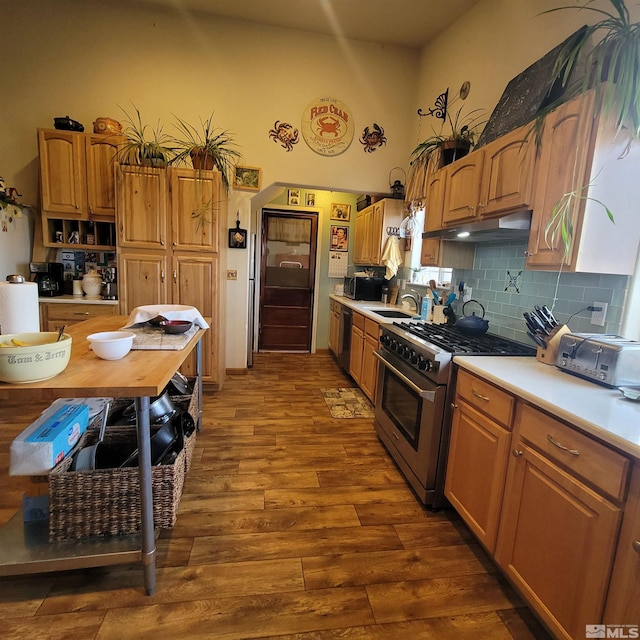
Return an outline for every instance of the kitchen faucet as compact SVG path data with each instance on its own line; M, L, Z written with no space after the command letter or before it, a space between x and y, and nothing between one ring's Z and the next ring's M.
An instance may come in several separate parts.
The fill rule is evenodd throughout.
M416 309L416 313L420 314L422 303L422 297L419 292L412 289L409 290L413 293L402 294L401 300L410 299L414 302Z

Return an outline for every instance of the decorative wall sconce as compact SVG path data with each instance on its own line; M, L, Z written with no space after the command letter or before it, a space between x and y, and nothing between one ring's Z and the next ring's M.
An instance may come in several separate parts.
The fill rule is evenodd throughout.
M437 96L435 103L433 108L429 108L427 112L423 112L421 108L418 109L417 114L422 117L425 116L433 116L442 120L446 120L448 101L448 97L449 87L444 92Z

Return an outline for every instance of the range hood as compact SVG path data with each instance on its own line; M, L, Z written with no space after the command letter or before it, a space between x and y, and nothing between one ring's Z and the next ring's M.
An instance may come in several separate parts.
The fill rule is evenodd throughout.
M531 220L531 211L523 211L505 216L464 224L455 227L422 233L422 238L440 238L447 240L475 243L481 243L528 239Z

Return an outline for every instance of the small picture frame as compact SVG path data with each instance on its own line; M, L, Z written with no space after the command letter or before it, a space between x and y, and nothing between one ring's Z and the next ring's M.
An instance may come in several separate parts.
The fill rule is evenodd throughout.
M331 235L330 246L330 251L337 251L348 252L348 242L349 226L344 226L332 225L330 228Z
M330 220L334 220L342 222L347 222L350 220L351 206L350 204L332 203L330 211Z
M261 169L256 167L240 166L234 167L233 188L238 190L255 191L255 192L260 191L261 183Z
M314 193L306 193L305 200L305 206L310 207L314 207L315 205L316 194Z
M296 206L300 206L301 197L301 193L299 189L288 189L288 205Z

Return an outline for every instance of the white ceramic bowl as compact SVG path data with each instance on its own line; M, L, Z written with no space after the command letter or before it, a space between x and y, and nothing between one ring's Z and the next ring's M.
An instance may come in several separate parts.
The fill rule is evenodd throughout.
M108 360L115 360L123 358L131 349L135 335L134 333L123 331L113 331L109 332L102 332L89 335L87 339L90 343L91 348L98 357Z
M58 332L27 332L12 334L0 335L0 382L21 383L34 382L51 378L63 371L68 365L71 353L72 337L65 333L58 343Z

